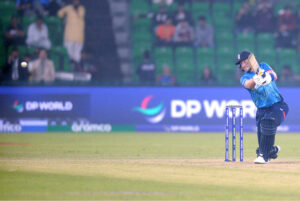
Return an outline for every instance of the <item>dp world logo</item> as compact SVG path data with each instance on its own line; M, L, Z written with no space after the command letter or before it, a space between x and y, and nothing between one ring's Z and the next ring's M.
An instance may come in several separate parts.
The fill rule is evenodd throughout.
M17 100L18 101L14 101L13 106L13 107L17 112L22 113L24 110L23 104L20 103L20 105L18 100Z
M132 110L142 113L144 115L145 115L147 121L151 123L156 123L160 122L164 118L166 111L166 110L164 107L163 103L161 103L158 105L154 107L150 108L148 108L148 104L153 97L152 95L145 97L142 102L140 107L136 107Z

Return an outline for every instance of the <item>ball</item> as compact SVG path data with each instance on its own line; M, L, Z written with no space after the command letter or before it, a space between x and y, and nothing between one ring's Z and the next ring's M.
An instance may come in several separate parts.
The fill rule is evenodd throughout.
M28 63L26 61L22 61L24 62L21 62L21 67L25 68L26 66L27 68Z

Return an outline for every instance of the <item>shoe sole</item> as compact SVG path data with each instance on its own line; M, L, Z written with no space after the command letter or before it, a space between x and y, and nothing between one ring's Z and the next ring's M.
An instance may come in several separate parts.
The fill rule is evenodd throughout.
M256 164L268 164L269 162L270 161L266 162L253 162Z
M262 156L260 156L254 160L254 163L257 164L265 164L269 163L269 160L267 161L264 160Z

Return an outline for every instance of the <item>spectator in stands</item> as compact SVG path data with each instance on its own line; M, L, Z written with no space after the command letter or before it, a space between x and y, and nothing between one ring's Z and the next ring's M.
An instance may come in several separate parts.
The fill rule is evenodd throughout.
M285 65L284 67L283 65L282 71L279 76L279 81L283 83L291 83L296 81L300 81L300 79L299 75L298 75L292 71L291 67L289 66L291 65Z
M256 31L257 33L264 32L272 32L275 30L276 20L276 19L274 15L272 6L267 1L263 1L257 6L256 10L254 10L255 32Z
M59 9L63 7L65 5L63 1L64 0L49 0L49 7L48 5L47 10L50 16L56 16Z
M160 4L164 4L169 6L170 5L173 3L173 0L152 0L152 3L157 4L157 3Z
M50 3L49 1L51 0L35 0L34 3L34 7L37 15L43 16L47 16L49 14L48 9Z
M35 60L29 63L29 72L31 73L30 80L36 82L40 82L42 81L47 82L51 82L55 80L55 68L53 62L47 58L47 52L45 49L41 49L39 53L39 57Z
M236 30L237 32L241 32L245 34L250 33L248 32L253 32L253 26L254 22L253 21L253 17L250 8L249 2L246 1L238 12L238 13L235 19L236 25Z
M194 38L193 28L189 25L187 21L183 20L179 22L175 29L174 37L174 41L176 45L191 45L192 41Z
M47 10L49 6L50 3L49 0L17 0L17 2L16 3L19 16L28 15L35 15L35 14L43 16L49 15Z
M296 29L297 33L300 33L300 4L297 9L296 16Z
M200 81L201 83L210 84L215 83L216 81L216 79L212 73L211 68L208 65L204 66L204 67L202 71L202 75Z
M47 25L43 23L43 18L39 16L34 23L30 24L27 35L26 43L29 47L30 46L41 48L50 49L51 45L51 43L48 37L48 29Z
M24 36L25 34L22 26L18 23L18 19L16 16L12 16L10 25L8 26L5 32L4 42L5 50L5 56L7 57L8 50L10 46L15 46L24 45Z
M171 45L172 39L174 35L175 31L175 27L172 23L171 19L169 18L168 18L165 23L158 26L156 30L156 35L158 40L157 43L159 45Z
M213 41L214 35L214 31L212 25L206 23L206 19L203 15L198 18L198 22L195 28L195 43L194 43L196 47L213 47L214 45Z
M165 64L163 67L163 73L157 77L157 83L161 85L175 85L176 80L175 76L171 75L171 70L169 66Z
M280 26L278 31L275 32L274 37L276 41L275 47L276 46L278 48L294 48L296 45L296 41L294 35L294 34L286 29L286 26L282 25L284 26Z
M169 15L166 11L166 10L165 6L160 6L159 12L154 15L154 26L157 26L161 24L164 24L169 17Z
M64 37L64 44L68 52L68 54L71 60L76 63L80 62L80 58L82 49L84 44L84 34L85 20L84 22L85 14L85 8L81 5L79 0L73 0L73 4L64 7L58 11L58 16L62 18L66 16L66 21Z
M179 22L184 21L188 21L186 22L191 23L191 18L188 12L186 12L183 4L179 4L176 13L175 11L173 18L174 16L174 22L176 26Z
M85 51L82 51L81 54L81 60L76 67L77 71L87 73L96 73L98 70L91 58L89 54Z
M165 23L168 18L170 18L169 14L166 12L166 8L165 5L161 5L159 8L159 12L157 13L150 12L145 14L141 14L135 15L133 19L136 20L138 20L140 18L148 18L153 20L154 30L156 30L157 26L158 26Z
M34 15L35 13L33 6L33 0L17 0L16 3L16 7L18 12L18 16L23 17L21 16L28 15Z
M19 53L17 48L13 48L10 55L9 56L6 61L2 70L2 79L5 81L28 81L28 77L29 75L27 66L23 67L21 65L21 60L19 57Z
M296 40L296 48L299 52L300 50L300 4L297 8L296 17L296 32L295 30L296 34L296 38L295 36Z
M139 66L137 69L137 72L136 72L139 77L139 81L142 83L147 84L154 84L155 82L156 67L154 63L150 58L149 50L148 52L147 49L144 53L144 56L143 61Z
M284 27L281 29L284 29L292 34L294 34L296 30L296 16L293 12L291 7L290 6L286 6L282 12L280 12L278 23L279 30L281 26L282 27Z

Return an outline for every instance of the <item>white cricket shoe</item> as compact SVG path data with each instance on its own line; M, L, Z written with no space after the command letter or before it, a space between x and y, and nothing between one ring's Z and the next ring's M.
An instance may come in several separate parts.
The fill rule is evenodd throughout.
M255 164L265 164L269 163L269 160L266 161L263 157L263 156L261 153L254 161Z

